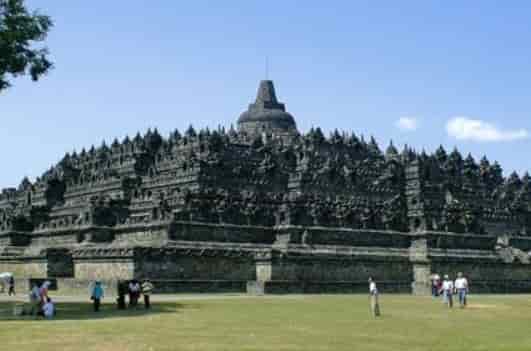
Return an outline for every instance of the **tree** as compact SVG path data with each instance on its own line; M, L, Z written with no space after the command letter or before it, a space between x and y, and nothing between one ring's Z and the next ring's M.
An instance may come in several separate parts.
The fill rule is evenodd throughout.
M41 76L45 74L52 68L52 64L48 57L49 52L46 47L36 48L34 42L41 42L45 40L49 30L53 24L50 18L37 12L31 12L25 7L24 0L0 0L0 92L11 85L8 80L8 76L14 77L29 74L33 81L37 81Z

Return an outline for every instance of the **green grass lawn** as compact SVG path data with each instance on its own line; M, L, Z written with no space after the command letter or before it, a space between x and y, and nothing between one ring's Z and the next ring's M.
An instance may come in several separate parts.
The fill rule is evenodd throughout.
M376 319L370 317L367 296L297 296L188 300L155 304L153 310L148 313L142 310L115 311L115 305L103 305L103 312L96 314L90 311L90 304L69 303L58 304L58 317L53 321L10 316L11 303L0 303L0 349L17 351L32 350L208 350L389 350L468 350L490 350L531 351L531 296L471 296L468 309L446 310L440 301L425 297L381 295L382 318Z

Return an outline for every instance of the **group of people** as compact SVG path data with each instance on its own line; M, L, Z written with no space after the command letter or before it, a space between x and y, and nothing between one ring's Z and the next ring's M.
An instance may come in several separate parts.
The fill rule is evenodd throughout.
M134 279L128 282L124 281L118 282L117 291L117 305L118 309L126 309L126 296L129 296L129 308L136 308L141 295L144 297L144 307L149 310L151 307L150 297L153 291L154 287L150 280L146 279L141 282L138 280ZM101 282L96 281L91 291L91 299L93 302L94 311L98 312L100 308L101 300L104 296L104 291Z
M40 316L47 318L52 318L55 314L55 307L54 303L48 294L49 288L51 285L51 281L44 281L40 287L36 283L32 285L29 295L30 305L30 310L27 312L31 315Z
M25 307L16 315L24 315L41 316L49 319L54 317L56 313L56 309L54 303L48 294L49 289L52 283L49 281L44 281L41 285L33 283L29 292L29 308ZM125 296L129 295L129 307L137 307L140 296L144 295L144 305L147 310L151 307L150 297L154 288L153 284L147 279L141 283L137 280L128 281L122 281L118 283L118 297L117 299L118 309L126 309L126 301ZM104 287L101 281L97 280L90 286L90 298L92 301L94 312L99 312L102 301L104 297Z
M449 275L445 273L443 281L441 280L439 275L435 273L431 276L432 294L433 297L443 296L443 301L449 308L453 308L453 297L456 293L458 297L460 307L463 308L467 306L467 297L469 290L469 284L467 278L460 272L459 272L455 281L450 280ZM370 309L373 316L376 317L380 316L379 293L375 280L370 276L368 280L369 286L369 291Z
M448 274L445 274L442 281L437 273L433 274L431 279L432 291L432 296L434 297L443 296L443 301L449 308L453 308L453 296L457 294L459 302L459 306L462 308L466 307L467 303L467 297L469 290L469 284L467 278L463 276L462 272L459 272L454 282L450 279Z
M444 303L451 309L453 306L453 298L454 294L458 295L459 304L462 309L467 306L467 296L469 288L468 280L459 272L455 281L450 280L449 275L445 274L442 281L439 275L435 273L431 276L432 296L437 297L442 295ZM117 288L117 305L118 309L126 309L126 295L129 295L129 308L136 308L141 295L144 297L144 307L147 309L151 308L150 297L153 291L154 287L150 280L146 279L141 282L134 279L130 281L119 281ZM40 315L46 318L52 318L55 314L55 307L53 302L48 295L48 290L51 284L51 281L45 281L40 287L36 284L33 284L29 297L31 307L29 313L32 315ZM369 286L369 293L371 313L376 317L380 316L379 293L375 280L370 276L368 280ZM96 313L100 311L101 301L104 297L104 289L101 281L95 281L90 291L90 297L93 302L93 308Z

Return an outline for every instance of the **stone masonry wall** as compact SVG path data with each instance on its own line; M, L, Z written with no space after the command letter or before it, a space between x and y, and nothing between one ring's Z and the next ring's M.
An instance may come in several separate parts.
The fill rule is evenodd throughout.
M381 257L375 258L368 257L360 258L310 257L290 257L276 260L272 263L272 280L318 281L366 281L369 276L373 277L378 281L404 281L411 282L412 276L412 272L411 265L407 258L401 259Z
M196 241L228 242L237 243L255 243L272 244L275 239L275 232L273 228L262 227L258 226L242 226L226 224L207 224L188 222L173 222L169 229L169 239L173 240Z
M360 229L322 227L314 226L310 227L296 226L282 226L275 229L277 238L287 243L297 244L304 243L310 245L327 245L350 246L381 247L406 248L410 246L410 236L404 233L392 231Z
M82 281L105 280L132 279L134 275L134 265L132 259L97 259L92 261L86 260L80 261L74 260L75 273L75 278Z
M205 251L201 250L197 251L185 250L143 250L141 253L135 254L135 265L134 276L140 278L147 277L151 279L190 280L256 280L256 270L254 260L251 256L245 255L239 256L237 252L235 256L231 256L222 251Z

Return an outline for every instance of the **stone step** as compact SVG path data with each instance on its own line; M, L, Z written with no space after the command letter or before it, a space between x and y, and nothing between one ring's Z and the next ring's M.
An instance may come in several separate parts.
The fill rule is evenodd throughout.
M21 256L24 254L25 249L24 247L4 246L5 247L0 247L0 257L4 257Z

